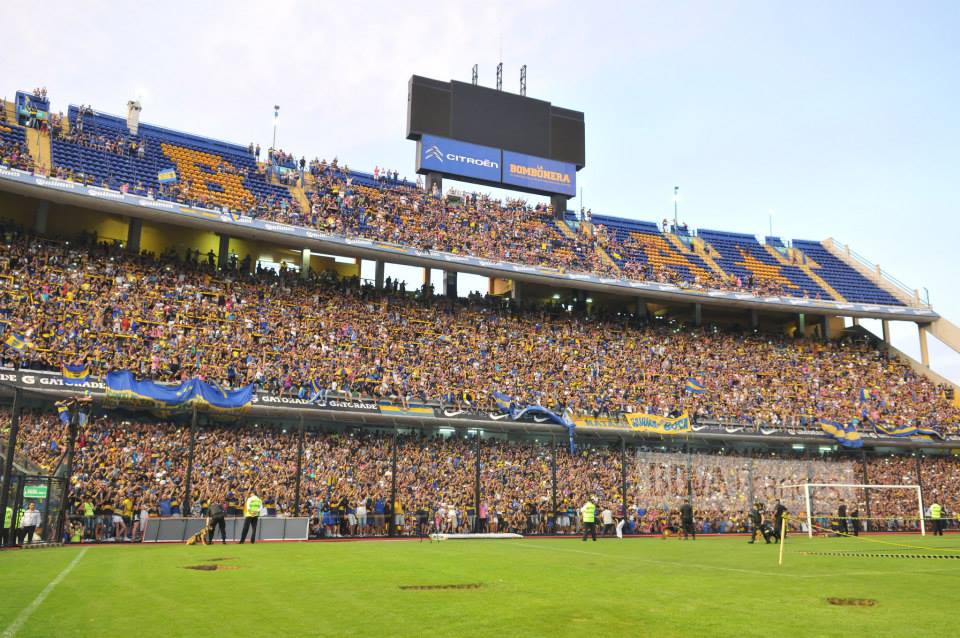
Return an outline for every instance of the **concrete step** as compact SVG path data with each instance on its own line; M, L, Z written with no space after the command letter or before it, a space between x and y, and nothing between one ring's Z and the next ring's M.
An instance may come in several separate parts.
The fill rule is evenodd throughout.
M27 146L37 168L48 174L51 166L51 142L49 132L42 132L38 129L26 129L26 136Z

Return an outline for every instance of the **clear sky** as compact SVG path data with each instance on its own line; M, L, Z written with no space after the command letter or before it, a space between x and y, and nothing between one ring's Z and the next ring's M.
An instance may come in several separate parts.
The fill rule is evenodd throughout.
M468 81L473 63L480 64L480 84L493 86L497 60L504 61L504 89L518 93L520 65L528 64L528 95L586 113L587 166L578 176L584 204L596 212L656 221L672 214L672 187L681 187L680 218L694 227L766 234L772 210L774 234L784 238L839 239L913 287L926 287L936 311L960 324L959 269L951 256L958 247L960 184L960 81L960 2L801 2L605 3L522 1L384 3L204 2L125 3L88 1L46 3L42 16L32 10L6 12L0 94L46 85L55 111L77 102L120 114L129 98L141 99L143 121L242 143L271 143L273 103L281 106L277 145L298 155L338 158L361 170L383 165L412 176L415 144L404 139L407 80L411 74ZM960 382L960 357L931 340L933 367ZM894 344L917 354L916 328L905 324L895 327Z

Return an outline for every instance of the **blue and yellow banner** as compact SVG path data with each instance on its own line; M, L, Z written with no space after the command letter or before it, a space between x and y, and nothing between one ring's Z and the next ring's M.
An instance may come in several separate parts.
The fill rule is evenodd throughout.
M85 364L78 364L74 365L68 364L63 364L61 373L64 385L81 385L89 380L89 367Z
M137 380L130 371L115 371L107 374L106 379L108 394L122 397L147 401L159 407L177 407L190 404L198 404L221 409L236 409L245 407L252 401L254 386L250 385L236 390L225 390L214 384L195 379L191 379L175 385L169 384L160 384L150 380Z
M839 444L849 448L862 448L863 442L857 429L855 420L845 424L830 420L822 419L818 422L822 431L831 437Z
M173 168L168 168L159 171L157 175L157 181L162 184L170 183L178 181L176 170Z
M624 416L632 430L660 434L671 435L687 433L692 431L692 422L688 414L685 413L677 417L665 417L642 413L629 413Z
M898 438L931 438L944 439L941 433L931 429L921 428L909 425L899 426L883 426L879 424L874 424L874 429L878 434Z

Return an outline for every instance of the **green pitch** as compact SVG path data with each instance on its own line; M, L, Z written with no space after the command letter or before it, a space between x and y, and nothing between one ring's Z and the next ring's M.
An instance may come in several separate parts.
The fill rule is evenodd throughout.
M492 541L313 543L194 546L99 546L0 552L0 636L14 626L19 636L390 636L697 636L911 636L944 635L952 620L960 578L960 560L802 554L798 552L920 553L856 539L811 539L789 538L783 568L777 566L777 546L748 545L743 538L703 539L693 542L647 539L583 541L539 539ZM882 539L960 552L960 536ZM829 598L872 600L872 606L830 604ZM214 571L186 569L197 565L218 568Z

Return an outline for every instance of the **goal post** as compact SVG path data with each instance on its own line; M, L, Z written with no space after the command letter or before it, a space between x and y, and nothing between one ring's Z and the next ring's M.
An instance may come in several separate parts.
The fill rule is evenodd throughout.
M801 483L799 484L778 486L780 490L797 489L803 489L803 501L805 508L806 529L808 537L812 538L814 534L814 511L812 490L818 488L837 490L895 490L916 491L916 498L917 514L915 519L904 515L904 519L918 520L921 537L926 535L925 525L924 508L921 486L913 484L890 485L842 483ZM858 517L856 524L861 520L871 520L864 517Z

